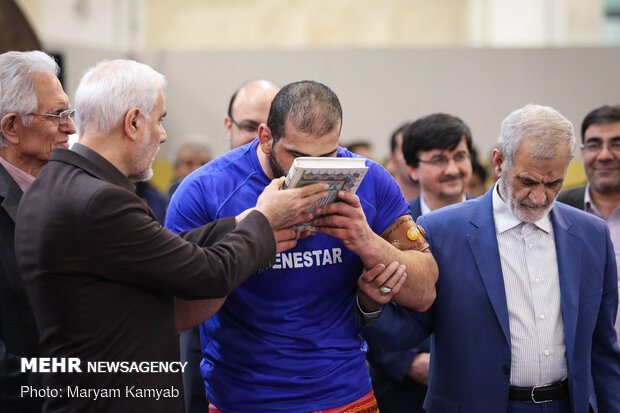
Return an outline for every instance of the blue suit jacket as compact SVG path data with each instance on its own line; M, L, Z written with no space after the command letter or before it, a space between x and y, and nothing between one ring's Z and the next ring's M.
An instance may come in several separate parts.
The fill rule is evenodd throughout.
M386 306L379 320L371 326L363 328L364 332L388 349L396 350L414 346L432 332L429 389L424 406L429 413L472 412L507 412L511 359L509 319L492 209L492 189L480 198L438 210L419 218L418 223L426 229L427 237L440 270L437 286L437 298L430 310L421 314L393 304ZM620 353L613 325L618 304L617 277L614 253L605 221L557 202L551 213L557 252L562 310L566 339L566 353L571 404L574 413L588 412L590 405L595 412L620 412Z

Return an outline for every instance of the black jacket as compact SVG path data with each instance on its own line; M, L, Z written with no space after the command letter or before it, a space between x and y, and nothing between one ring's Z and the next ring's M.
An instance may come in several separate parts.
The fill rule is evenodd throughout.
M584 206L585 190L586 186L582 186L576 188L568 189L561 191L558 196L557 201L564 203L584 211Z
M227 236L209 248L202 248L179 237L161 226L149 208L134 192L134 185L117 169L97 153L78 143L71 150L55 149L49 162L23 197L16 220L16 255L38 324L42 355L53 357L79 357L83 373L48 373L43 376L43 385L62 390L64 397L47 397L44 406L45 412L183 412L181 375L169 373L145 373L87 374L86 361L175 361L179 359L178 337L175 329L174 296L190 299L224 297L248 277L274 261L276 248L273 232L266 218L260 212L253 212L234 229L234 218L227 218L182 234L185 238L203 246L211 245L216 237ZM121 398L68 397L67 387L88 389L120 389ZM126 393L133 385L135 389L177 389L181 393L178 397L138 398Z
M35 357L39 355L38 346L38 334L34 315L20 277L15 256L14 244L15 218L22 193L21 189L6 170L0 164L0 349L0 412L19 413L41 412L42 399L20 397L20 389L22 385L39 387L40 383L40 378L38 374L20 372L21 357Z

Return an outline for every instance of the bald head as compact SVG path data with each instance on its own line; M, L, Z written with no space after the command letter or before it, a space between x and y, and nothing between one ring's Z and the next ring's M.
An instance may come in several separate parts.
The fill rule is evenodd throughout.
M271 102L279 90L277 86L271 82L266 80L255 80L245 84L232 96L228 110L228 115L225 119L225 125L227 132L227 136L232 149L251 141L257 137L258 126L262 123L266 123L268 116Z

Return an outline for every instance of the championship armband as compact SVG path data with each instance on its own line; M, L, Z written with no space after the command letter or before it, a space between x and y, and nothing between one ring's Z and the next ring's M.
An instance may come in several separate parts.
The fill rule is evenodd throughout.
M425 238L425 232L423 228L415 224L415 222L411 216L402 216L389 228L381 236L395 247L403 251L410 250L423 251L429 248L429 245Z

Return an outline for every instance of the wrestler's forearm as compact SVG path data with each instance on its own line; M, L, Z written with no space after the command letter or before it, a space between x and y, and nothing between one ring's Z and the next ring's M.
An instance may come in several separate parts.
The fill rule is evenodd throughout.
M406 267L407 278L399 293L394 296L394 301L402 305L417 311L424 311L430 307L435 298L435 285L438 274L438 268L429 250L420 251L410 250L401 251L379 236L375 234L358 253L364 264L365 268L371 268L381 263L387 265L395 260Z

